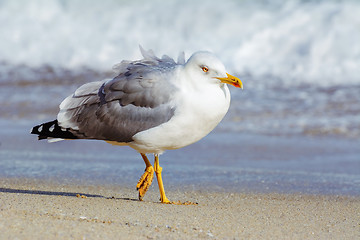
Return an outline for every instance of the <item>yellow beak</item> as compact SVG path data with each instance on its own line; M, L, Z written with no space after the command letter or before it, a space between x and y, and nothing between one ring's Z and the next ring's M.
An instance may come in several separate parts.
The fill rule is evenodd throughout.
M218 79L222 82L225 83L232 85L239 88L243 89L243 85L240 79L227 73L226 72L227 76L226 78L222 78L216 77Z

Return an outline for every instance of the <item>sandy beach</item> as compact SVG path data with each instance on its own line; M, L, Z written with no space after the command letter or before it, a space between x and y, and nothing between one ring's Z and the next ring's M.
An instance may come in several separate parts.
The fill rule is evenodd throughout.
M74 1L67 0L27 1L0 0L0 14L3 24L1 32L0 57L0 239L266 239L360 239L360 61L359 22L360 1L327 1L305 0L273 1L188 1ZM204 50L213 52L225 66L226 71L241 79L244 85L243 91L231 86L231 103L227 115L208 136L189 146L162 154L160 162L166 195L172 201L192 201L196 205L168 205L159 203L159 191L155 179L142 202L137 199L136 185L146 166L139 153L128 147L113 146L103 141L87 140L62 141L51 144L29 133L34 126L55 120L59 111L59 104L83 84L116 77L112 67L117 63L142 59L138 44L166 61L169 57L180 63L189 58L194 52ZM183 83L181 69L188 69L171 63L162 68L157 64L150 69L162 69L161 76L172 81L166 71L176 70L173 76L180 77L172 83ZM174 102L178 95L173 95L169 106L176 116L184 111ZM163 94L172 94L171 88L162 88L152 94L154 101ZM120 93L108 98L123 106ZM92 93L98 93L102 107L105 87ZM196 124L210 124L190 116ZM196 87L206 90L205 82ZM211 111L210 105L199 111ZM148 154L149 160L154 162L154 156ZM145 75L140 75L139 79L148 79Z
M115 186L87 186L63 185L37 180L1 179L2 185L0 189L0 227L2 231L1 239L356 239L360 237L360 198L356 197L289 194L264 194L217 192L185 191L178 190L173 192L168 189L168 197L174 200L198 202L197 205L180 206L162 204L158 203L158 192L153 189L148 192L144 202L136 201L136 191L127 187Z

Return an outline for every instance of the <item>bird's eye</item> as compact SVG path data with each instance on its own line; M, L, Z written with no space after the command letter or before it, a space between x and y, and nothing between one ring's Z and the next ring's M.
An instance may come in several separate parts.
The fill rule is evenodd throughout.
M204 66L202 68L203 72L208 72L209 71L208 67Z

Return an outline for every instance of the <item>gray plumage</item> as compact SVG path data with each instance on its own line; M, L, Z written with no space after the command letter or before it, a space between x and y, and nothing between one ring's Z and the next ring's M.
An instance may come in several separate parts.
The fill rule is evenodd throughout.
M184 57L180 56L178 60L178 64L168 56L164 56L160 59L155 56L152 51L145 51L141 48L144 59L136 61L123 61L114 68L117 74L117 76L111 80L88 83L78 88L75 93L64 100L60 106L60 111L57 118L60 126L66 129L79 138L88 139L95 139L120 142L131 142L133 136L137 133L160 125L170 120L174 114L175 110L175 106L172 101L172 98L178 90L174 85L167 80L179 63L184 63Z
M43 139L56 138L49 140L74 139L96 139L108 141L113 144L127 145L140 152L146 165L145 171L137 185L140 201L151 184L155 170L159 186L161 203L172 203L166 198L161 176L161 168L159 164L159 155L167 150L179 149L198 141L212 131L224 117L230 106L230 94L227 84L242 88L242 82L237 78L227 73L223 64L210 52L195 52L185 64L184 54L180 55L177 62L165 55L160 59L155 56L152 51L145 51L140 47L144 59L136 61L123 61L115 67L117 76L111 80L88 83L78 88L74 94L66 98L60 105L60 111L56 120L35 126L30 133L38 135L39 140ZM154 168L146 156L147 152L155 155Z

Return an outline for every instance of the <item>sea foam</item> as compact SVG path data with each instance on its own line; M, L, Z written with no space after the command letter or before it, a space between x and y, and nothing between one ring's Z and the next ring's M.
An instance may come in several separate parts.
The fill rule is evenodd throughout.
M259 78L280 78L284 84L290 85L313 84L323 86L360 84L360 19L358 15L360 11L360 1L300 1L296 0L284 1L194 1L187 0L159 1L121 1L41 0L23 1L1 0L0 5L1 38L0 51L0 61L12 65L25 64L32 67L44 65L74 69L84 66L91 69L102 71L110 69L112 65L124 59L139 59L138 43L147 49L152 49L159 55L166 54L176 58L179 52L184 50L188 58L192 52L199 50L209 50L215 52L224 62L230 72L241 76L248 75Z

